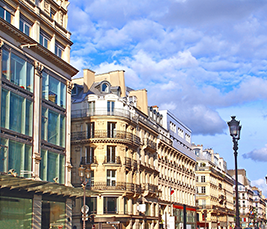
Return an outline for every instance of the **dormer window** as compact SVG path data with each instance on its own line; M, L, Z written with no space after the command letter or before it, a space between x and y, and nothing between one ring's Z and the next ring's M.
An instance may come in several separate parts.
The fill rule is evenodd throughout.
M107 82L102 82L101 87L101 92L104 93L109 93L110 91L110 84Z

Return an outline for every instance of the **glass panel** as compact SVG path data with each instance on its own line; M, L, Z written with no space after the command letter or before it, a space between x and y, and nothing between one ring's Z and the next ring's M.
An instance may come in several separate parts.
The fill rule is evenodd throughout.
M47 181L54 182L54 180L53 179L57 177L59 180L58 174L58 170L59 162L58 157L59 155L55 153L49 152L48 153L48 161L47 165L48 163L47 170Z
M4 19L4 15L5 11L1 6L0 8L0 17Z
M4 49L2 49L2 77L8 79L9 79L9 52Z
M64 116L60 116L60 146L65 147L65 118Z
M34 72L34 68L32 64L28 63L27 62L27 67L26 82L26 89L31 92L33 92L33 82Z
M46 140L47 140L47 122L48 118L47 115L48 109L44 108L42 108L42 121L41 126L42 124L41 129L41 139Z
M47 164L48 166L47 161L47 152L45 150L41 150L41 159L42 157L40 164L40 178L45 181L47 180Z
M63 229L65 228L66 210L66 205L64 202L46 201L42 201L42 221L41 225L42 225L41 229L57 228L61 228Z
M7 127L7 121L6 123L7 114L6 114L8 109L7 105L8 101L7 102L8 98L8 92L6 90L2 90L1 106L1 126L3 127Z
M24 171L25 169L24 177L30 178L31 176L31 165L32 151L32 147L29 145L25 145L25 149L24 164Z
M31 136L32 136L32 120L33 122L32 117L32 102L28 100L26 100L26 115L25 120L26 118L25 123L25 134Z
M22 128L23 114L22 110L23 100L25 100L21 97L13 93L11 93L10 100L10 129L17 132L22 133Z
M49 101L53 102L54 103L58 104L59 88L59 81L58 81L52 77L50 75L49 80L49 98L48 96Z
M49 110L48 115L48 142L49 142L53 144L58 144L59 136L58 124L59 118L58 120L59 114Z
M0 172L7 172L7 155L8 151L7 144L7 140L3 138L0 138L0 147L1 145L0 150Z
M62 82L61 85L61 89L60 102L60 106L65 108L66 104L66 84L65 86Z
M24 161L20 160L22 159L23 151L23 144L14 141L10 141L9 143L9 147L8 152L9 150L8 161L8 170L13 169L14 169L17 174L20 175L20 171L25 168L23 167Z
M11 82L21 87L22 88L26 88L26 80L25 76L26 70L26 64L25 60L22 59L13 54L11 54Z
M13 197L1 196L0 199L0 228L12 228L31 229L32 219L32 199L28 199Z
M48 99L49 83L49 75L45 73L43 73L42 76L42 97L46 99Z
M60 183L64 184L65 180L64 182L65 178L64 180L65 176L64 177L65 173L65 157L64 155L60 155L60 167L59 174L60 172L59 177L59 183Z

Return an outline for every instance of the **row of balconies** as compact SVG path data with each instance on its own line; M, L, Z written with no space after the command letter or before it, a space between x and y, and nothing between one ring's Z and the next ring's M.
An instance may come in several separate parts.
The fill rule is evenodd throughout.
M159 177L159 182L161 182L161 184L165 185L169 185L171 184L177 186L177 187L180 186L191 189L195 189L195 186L191 184L189 184L185 182L177 180L176 181L172 178L165 179L161 177Z
M95 130L93 134L90 135L92 136L88 136L88 132L86 131L71 132L71 141L76 141L89 139L96 138L109 138L118 139L124 141L128 141L137 145L140 145L140 137L139 137L136 135L126 131L122 131L116 130L112 131L102 130Z
M96 191L110 191L108 190L117 191L124 191L140 193L147 191L151 193L157 193L159 192L158 187L159 186L147 183L140 185L142 184L138 184L123 182L115 182L111 184L109 184L106 182L92 182L87 185L87 187L88 189Z
M159 163L163 163L162 164L174 169L176 169L181 172L185 172L183 173L190 175L195 175L195 174L192 169L185 168L184 166L178 165L177 163L170 161L162 159L164 158L159 158Z

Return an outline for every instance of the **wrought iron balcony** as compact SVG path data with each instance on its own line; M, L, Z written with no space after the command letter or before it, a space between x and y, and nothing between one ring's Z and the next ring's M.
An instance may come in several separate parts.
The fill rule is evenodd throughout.
M85 157L81 157L81 160L80 165L95 164L97 164L96 156L88 158Z
M99 191L104 190L102 191L109 190L125 191L134 192L141 192L141 186L136 184L124 182L116 182L112 184L114 185L108 185L107 182L93 182L95 183L91 184L89 188L92 190L96 190Z
M126 131L122 131L116 130L112 131L102 130L95 130L93 134L90 136L89 136L87 131L83 131L73 132L71 134L71 141L83 140L91 138L91 139L96 138L110 138L117 139L125 141L125 140L135 144L138 145L140 144L140 139L138 136Z
M144 141L145 146L151 150L154 151L156 151L156 148L157 144L151 140L147 138L145 138Z
M158 191L158 186L156 185L151 184L147 183L146 184L142 184L142 188L144 191L148 191L152 193L157 193Z
M121 161L120 156L116 156L113 158L109 158L106 156L105 155L104 164L121 164Z
M132 163L132 162L131 158L125 157L125 166L127 169L131 169Z

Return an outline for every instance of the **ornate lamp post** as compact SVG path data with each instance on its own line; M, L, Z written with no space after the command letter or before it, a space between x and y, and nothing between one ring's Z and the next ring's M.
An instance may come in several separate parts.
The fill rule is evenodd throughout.
M232 120L227 123L229 127L230 134L232 138L233 142L233 146L235 162L235 178L236 182L235 186L236 200L236 217L235 228L239 229L240 228L239 209L239 204L238 185L238 174L237 161L237 157L238 151L237 153L238 147L238 141L240 138L240 134L241 128L240 121L235 120L235 116L231 116Z
M91 170L87 168L85 169L82 164L78 169L79 173L79 176L81 180L83 189L84 190L83 201L83 205L81 209L82 214L83 228L84 229L86 228L86 222L88 219L88 214L89 208L86 204L85 202L86 198L86 186L89 181L90 175Z

